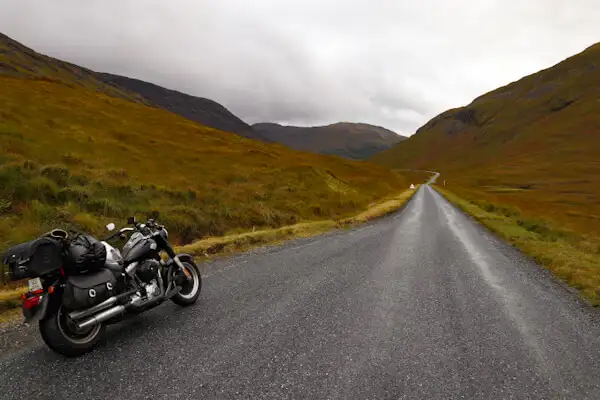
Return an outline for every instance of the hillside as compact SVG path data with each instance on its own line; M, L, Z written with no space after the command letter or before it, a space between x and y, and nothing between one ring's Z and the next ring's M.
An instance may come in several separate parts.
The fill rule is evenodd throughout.
M114 85L108 84L101 79L96 72L70 63L40 54L5 35L0 32L0 76L9 76L34 80L59 83L73 88L77 87L100 92L115 97L141 103L148 103L140 95Z
M247 124L233 114L222 105L212 100L193 96L173 90L167 89L154 84L139 80L121 76L103 73L99 75L102 80L115 86L120 87L132 92L137 93L147 100L151 104L158 107L163 108L204 125L227 132L231 132L245 137L266 141L260 134L256 132Z
M263 227L276 227L302 221L336 218L352 215L373 202L407 187L409 181L388 169L371 164L293 151L278 144L267 144L210 128L165 110L144 105L136 96L96 80L88 70L42 56L3 37L0 82L0 251L8 245L27 240L53 227L77 228L100 234L106 222L123 223L129 214L141 216L155 210L161 212L161 220L168 226L175 243L182 244L202 236Z
M447 180L448 188L463 193L469 198L477 198L514 206L526 214L558 223L565 228L587 235L600 235L600 43L552 67L529 76L479 97L467 106L447 111L432 119L412 136L392 149L375 156L373 160L387 166L398 168L434 169L442 173L441 180Z
M218 103L208 99L192 96L139 80L105 73L100 73L60 60L40 54L5 35L0 33L0 75L9 76L54 82L73 87L76 86L103 93L108 95L165 109L207 126L258 140L265 140L248 125Z
M278 124L268 123L259 123L252 126L254 130L260 133L269 140L280 143L297 150L308 151L316 153L334 155L352 159L365 159L396 144L406 138L386 129L372 125L357 123L338 123L326 126L308 127L283 126Z

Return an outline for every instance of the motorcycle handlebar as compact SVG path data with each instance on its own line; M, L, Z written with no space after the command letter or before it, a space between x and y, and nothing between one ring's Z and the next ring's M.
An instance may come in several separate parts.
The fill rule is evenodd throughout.
M155 219L149 218L144 225L138 222L135 223L136 229L145 234L147 234L153 231L154 230L160 230L164 229L164 226L157 223Z
M115 233L102 240L105 241L109 241L121 236L126 232L138 231L144 234L149 234L153 228L159 230L164 229L164 226L157 224L154 219L148 219L145 225L141 223L136 221L132 222L135 228L129 227L125 227L121 229Z
M135 230L134 228L126 227L121 229L115 233L103 239L103 241L107 241L112 240L122 235L126 232L130 232Z
M102 241L107 242L114 239L122 234L120 233L122 232L116 232L116 233L109 236L103 239L102 240Z

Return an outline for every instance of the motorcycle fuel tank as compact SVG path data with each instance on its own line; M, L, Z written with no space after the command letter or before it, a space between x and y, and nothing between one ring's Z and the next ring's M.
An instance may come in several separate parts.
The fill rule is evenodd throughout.
M144 238L141 233L135 233L130 239L124 247L122 252L123 260L126 265L131 263L137 261L144 259L151 258L152 254L156 252L157 246L156 242L149 238Z

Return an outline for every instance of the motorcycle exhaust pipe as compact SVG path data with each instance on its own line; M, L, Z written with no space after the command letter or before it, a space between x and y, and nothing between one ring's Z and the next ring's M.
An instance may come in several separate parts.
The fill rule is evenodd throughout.
M69 316L72 320L76 320L84 318L92 315L96 313L112 306L118 302L131 295L136 293L136 290L131 290L131 291L114 296L109 298L103 302L97 305L85 310L70 312Z
M77 329L82 330L91 327L117 316L123 315L127 311L138 311L143 310L150 306L152 306L164 300L165 296L161 295L139 304L136 302L131 302L125 305L119 305L99 313L90 318L80 323L77 323ZM105 301L105 303L112 299L112 298ZM114 302L117 298L116 296Z
M108 320L114 317L124 314L125 310L125 306L116 306L114 307L99 313L91 318L86 320L83 322L77 324L77 328L80 330L86 329Z
M73 320L81 319L88 316L92 315L96 313L112 306L117 302L117 298L118 297L114 296L101 303L97 305L85 310L72 312L68 316Z

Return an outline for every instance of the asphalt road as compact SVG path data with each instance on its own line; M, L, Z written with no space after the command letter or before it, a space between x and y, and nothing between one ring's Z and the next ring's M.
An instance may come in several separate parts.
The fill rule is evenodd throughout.
M485 231L446 202L428 186L423 186L404 211L369 225L214 262L206 267L205 287L200 303L184 310L170 303L109 330L107 341L98 350L78 359L65 359L49 351L39 342L30 343L22 349L4 354L0 361L0 399L203 399L218 398L399 399L600 399L600 322L598 312L580 302L576 296L539 267Z

